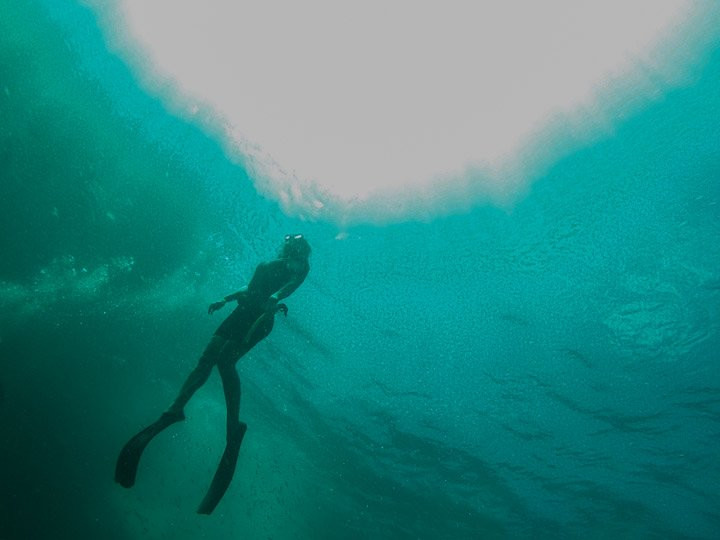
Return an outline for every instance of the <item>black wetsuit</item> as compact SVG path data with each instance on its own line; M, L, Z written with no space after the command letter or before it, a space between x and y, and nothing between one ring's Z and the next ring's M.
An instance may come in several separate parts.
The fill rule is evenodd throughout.
M253 325L263 313L265 304L270 297L292 281L296 281L298 285L303 281L309 268L305 269L300 280L291 269L285 259L279 259L259 264L246 290L241 293L238 298L238 305L216 330L215 334L226 339L242 342Z

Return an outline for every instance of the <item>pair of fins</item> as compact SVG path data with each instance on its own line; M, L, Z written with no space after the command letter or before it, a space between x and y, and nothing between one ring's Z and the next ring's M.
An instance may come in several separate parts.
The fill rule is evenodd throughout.
M145 448L154 437L171 425L185 419L184 415L166 412L154 423L142 430L128 441L121 451L116 464L115 475L115 481L125 488L129 488L134 485L140 459ZM241 444L248 426L244 422L239 422L236 429L228 434L225 450L223 454L209 489L206 495L197 510L198 514L211 514L225 493L233 477Z

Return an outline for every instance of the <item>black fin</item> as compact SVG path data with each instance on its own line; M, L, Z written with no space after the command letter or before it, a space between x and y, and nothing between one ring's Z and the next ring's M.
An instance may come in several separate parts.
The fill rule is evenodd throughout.
M158 434L169 426L177 422L181 421L185 418L183 414L171 413L166 412L154 423L142 430L128 441L121 451L116 464L115 475L115 481L124 487L129 488L134 485L138 466L143 451L150 441Z
M232 435L228 437L225 449L209 489L205 497L198 508L197 513L202 514L211 514L223 496L229 486L233 477L241 444L248 426L244 422L239 422L239 426Z

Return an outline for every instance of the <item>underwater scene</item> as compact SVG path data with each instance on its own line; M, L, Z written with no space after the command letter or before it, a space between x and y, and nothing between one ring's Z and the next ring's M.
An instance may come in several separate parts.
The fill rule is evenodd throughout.
M153 57L115 28L127 23L110 1L0 0L0 540L85 539L273 539L720 539L720 3L694 1L682 34L660 51L672 61L662 73L646 72L642 96L633 95L634 82L602 94L604 102L586 116L555 113L539 136L522 145L504 167L462 161L437 184L400 185L387 192L374 145L352 158L327 150L328 176L350 175L357 189L379 169L378 184L345 195L277 171L294 166L263 163L251 139L230 139L219 106L188 106L179 82L155 67ZM272 131L304 131L277 107ZM431 151L422 151L407 177L426 170ZM488 145L502 129L502 119L487 117ZM305 93L300 76L282 79L286 91ZM149 2L173 18L173 2ZM191 372L200 380L182 400ZM388 132L414 116L398 114ZM227 416L240 399L239 420ZM512 180L498 185L491 171ZM429 82L428 93L449 85ZM517 86L529 95L540 86ZM254 24L238 20L239 33Z

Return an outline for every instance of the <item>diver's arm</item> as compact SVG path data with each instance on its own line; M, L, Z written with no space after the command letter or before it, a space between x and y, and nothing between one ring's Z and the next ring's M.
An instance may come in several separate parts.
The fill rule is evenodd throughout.
M222 308L226 303L234 300L238 300L247 290L247 287L243 287L242 289L236 292L224 297L223 300L214 303L209 306L208 313L211 314L216 311Z
M296 278L286 284L269 298L276 303L283 299L288 297L303 283L309 272L309 265L303 269L302 273L296 276Z
M234 301L232 300L237 300L248 291L248 287L246 286L236 292L224 297L223 300L225 302Z
M277 302L291 295L302 283L303 279L292 281L283 286L280 290L273 294L270 298Z

